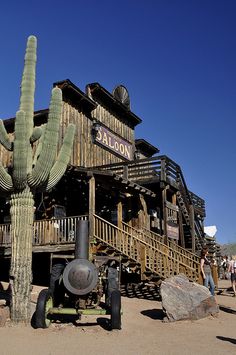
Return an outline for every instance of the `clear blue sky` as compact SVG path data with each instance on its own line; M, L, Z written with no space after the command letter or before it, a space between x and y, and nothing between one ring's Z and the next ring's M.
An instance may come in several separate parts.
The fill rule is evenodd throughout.
M205 199L207 211L206 225L217 225L217 242L236 242L236 145L235 141L236 127L236 0L230 0L95 0L85 1L80 0L14 1L10 0L0 3L0 44L1 48L0 65L0 117L5 118L14 116L19 104L19 88L21 77L26 39L31 33L38 37L37 89L35 110L48 107L51 87L53 82L68 78L84 91L86 83L98 82L111 92L117 83L127 86L131 99L131 110L144 121L137 129L136 138L143 138L159 148L161 154L166 154L181 166L189 189Z

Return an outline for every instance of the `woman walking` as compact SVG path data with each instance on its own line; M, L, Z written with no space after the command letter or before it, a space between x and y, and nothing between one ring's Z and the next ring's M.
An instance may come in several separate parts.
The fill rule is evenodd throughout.
M215 287L211 271L211 262L207 257L208 253L208 249L207 248L203 248L201 253L201 257L200 264L202 274L204 282L204 286L208 288L209 285L210 287L210 292L213 297L214 295Z
M231 277L231 283L233 291L233 297L236 297L236 256L232 256L232 259L229 264L228 271L230 273Z

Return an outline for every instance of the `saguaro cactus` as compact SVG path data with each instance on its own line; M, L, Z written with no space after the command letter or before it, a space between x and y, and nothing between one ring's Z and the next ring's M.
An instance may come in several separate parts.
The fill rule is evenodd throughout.
M26 323L30 323L30 292L32 277L32 245L34 206L34 195L37 189L49 191L60 179L64 173L70 158L74 137L74 125L69 125L60 151L57 157L57 148L62 106L62 94L59 88L53 88L50 103L48 121L44 128L34 127L34 101L35 83L36 53L37 41L35 36L29 36L27 43L24 68L21 86L20 109L16 114L14 141L10 140L3 123L0 119L0 142L8 151L12 151L12 166L5 168L0 162L0 191L10 194L11 233L12 241L10 277L12 290L11 315L11 320L15 323L21 322ZM33 143L39 139L37 150L33 149Z

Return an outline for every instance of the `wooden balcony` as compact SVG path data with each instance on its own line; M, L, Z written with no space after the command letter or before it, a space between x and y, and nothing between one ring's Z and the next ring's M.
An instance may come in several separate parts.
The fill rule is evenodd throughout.
M33 248L33 252L51 252L73 250L75 241L77 221L80 220L85 220L89 218L86 214L82 216L77 216L61 218L55 218L48 220L38 220L34 222L33 229L32 238ZM10 255L11 251L11 243L10 224L2 224L0 227L0 247L2 251L1 253L5 255Z
M196 212L205 217L205 201L201 198L192 192L188 190L182 171L179 165L169 158L163 155L164 156L157 156L157 157L135 160L131 162L125 162L113 164L99 166L91 168L91 170L95 169L104 170L108 170L129 180L132 182L135 182L141 185L153 182L164 182L170 184L176 188L181 190L181 193L185 195L185 200L188 205L192 204L196 210Z

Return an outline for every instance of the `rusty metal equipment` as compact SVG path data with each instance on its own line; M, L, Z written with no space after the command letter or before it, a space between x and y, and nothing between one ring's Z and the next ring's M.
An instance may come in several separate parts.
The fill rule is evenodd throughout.
M77 225L76 232L75 255L73 261L68 261L71 256L67 255L54 255L56 262L52 264L50 284L49 288L41 291L38 298L36 309L34 316L34 328L47 328L52 321L67 315L74 316L76 320L80 320L82 315L110 315L110 329L121 329L121 294L119 288L119 280L120 262L118 258L104 255L94 257L90 262L89 257L89 247L88 224L88 220L80 220ZM104 295L106 300L101 301Z

